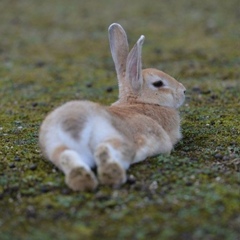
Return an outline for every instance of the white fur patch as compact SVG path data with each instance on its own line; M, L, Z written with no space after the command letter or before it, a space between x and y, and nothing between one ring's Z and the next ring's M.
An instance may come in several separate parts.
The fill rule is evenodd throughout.
M94 152L96 148L100 143L112 138L117 138L115 137L121 138L121 136L117 130L113 128L113 127L109 121L103 117L99 116L90 116L81 132L79 140L75 139L68 133L63 130L60 125L56 126L51 126L52 129L49 130L46 136L46 148L49 158L53 154L56 148L60 146L65 146L70 149L75 151L79 156L77 160L87 165L91 168L95 166Z
M87 170L90 171L90 167L81 159L77 152L76 152L72 150L65 150L60 156L60 166L63 172L67 175L73 169L79 167L83 167Z

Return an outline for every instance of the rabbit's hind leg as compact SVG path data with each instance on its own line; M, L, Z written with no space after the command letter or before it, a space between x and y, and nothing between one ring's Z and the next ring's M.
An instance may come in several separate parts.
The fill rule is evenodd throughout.
M126 182L127 178L126 171L129 167L130 163L132 157L131 150L126 144L121 141L123 140L115 139L111 139L106 141L105 141L98 146L95 152L95 159L97 167L98 178L101 184L112 186L119 186Z
M91 170L91 169L81 158L81 157L76 151L62 148L62 151L58 152L59 153L54 156L56 157L54 163L58 162L57 166L64 172L65 176L65 181L66 183L69 187L70 188L75 191L89 191L93 190L97 187L98 183L98 182L94 174Z

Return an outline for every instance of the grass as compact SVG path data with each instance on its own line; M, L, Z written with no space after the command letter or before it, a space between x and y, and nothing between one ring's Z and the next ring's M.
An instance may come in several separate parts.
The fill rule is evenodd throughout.
M1 138L0 155L0 239L150 239L217 239L236 240L240 238L240 171L240 126L239 122L240 104L239 38L240 14L237 0L223 1L151 1L105 1L53 0L40 2L27 0L17 1L1 0L0 35L0 134ZM156 67L179 79L187 87L187 101L181 109L183 139L169 157L158 156L132 166L129 171L130 181L119 189L100 187L93 193L74 193L66 187L62 174L50 163L43 159L38 146L38 132L40 123L49 111L67 101L74 99L87 99L109 105L117 99L117 90L116 77L108 45L107 28L113 22L119 22L127 30L131 47L142 33L147 37L143 49L143 67Z

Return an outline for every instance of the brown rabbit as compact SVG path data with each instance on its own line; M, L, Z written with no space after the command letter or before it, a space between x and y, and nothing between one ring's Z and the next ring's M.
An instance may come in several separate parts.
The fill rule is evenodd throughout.
M99 183L114 186L123 184L127 180L126 171L131 164L142 161L148 157L160 154L169 154L177 141L181 138L180 125L180 118L177 109L183 104L185 97L185 87L174 79L165 73L156 69L148 69L142 70L141 51L145 36L141 36L129 54L127 37L125 32L119 24L113 23L109 28L109 38L111 51L115 66L118 78L119 90L119 97L118 101L108 107L88 101L71 101L59 107L49 114L43 122L40 131L39 139L41 148L47 158L63 171L65 175L66 184L72 189L76 191L92 190L96 188ZM97 178L91 169L97 167Z

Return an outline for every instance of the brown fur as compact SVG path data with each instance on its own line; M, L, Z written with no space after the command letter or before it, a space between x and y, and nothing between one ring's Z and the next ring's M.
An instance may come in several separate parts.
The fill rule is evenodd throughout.
M147 135L154 135L159 138L161 134L158 129L159 126L162 126L164 130L168 133L173 144L179 139L179 136L175 134L177 129L179 128L180 119L177 110L170 108L157 105L148 104L142 103L136 103L129 105L117 105L109 107L109 112L114 116L113 120L113 125L129 139L133 138L135 143L140 147L145 144L144 138L141 137L142 134ZM152 130L150 132L145 129L149 128Z
M86 116L82 115L77 115L79 116L70 117L63 120L62 125L63 130L69 133L72 138L76 140L80 140L80 137L78 129L84 128L84 126L86 122Z

